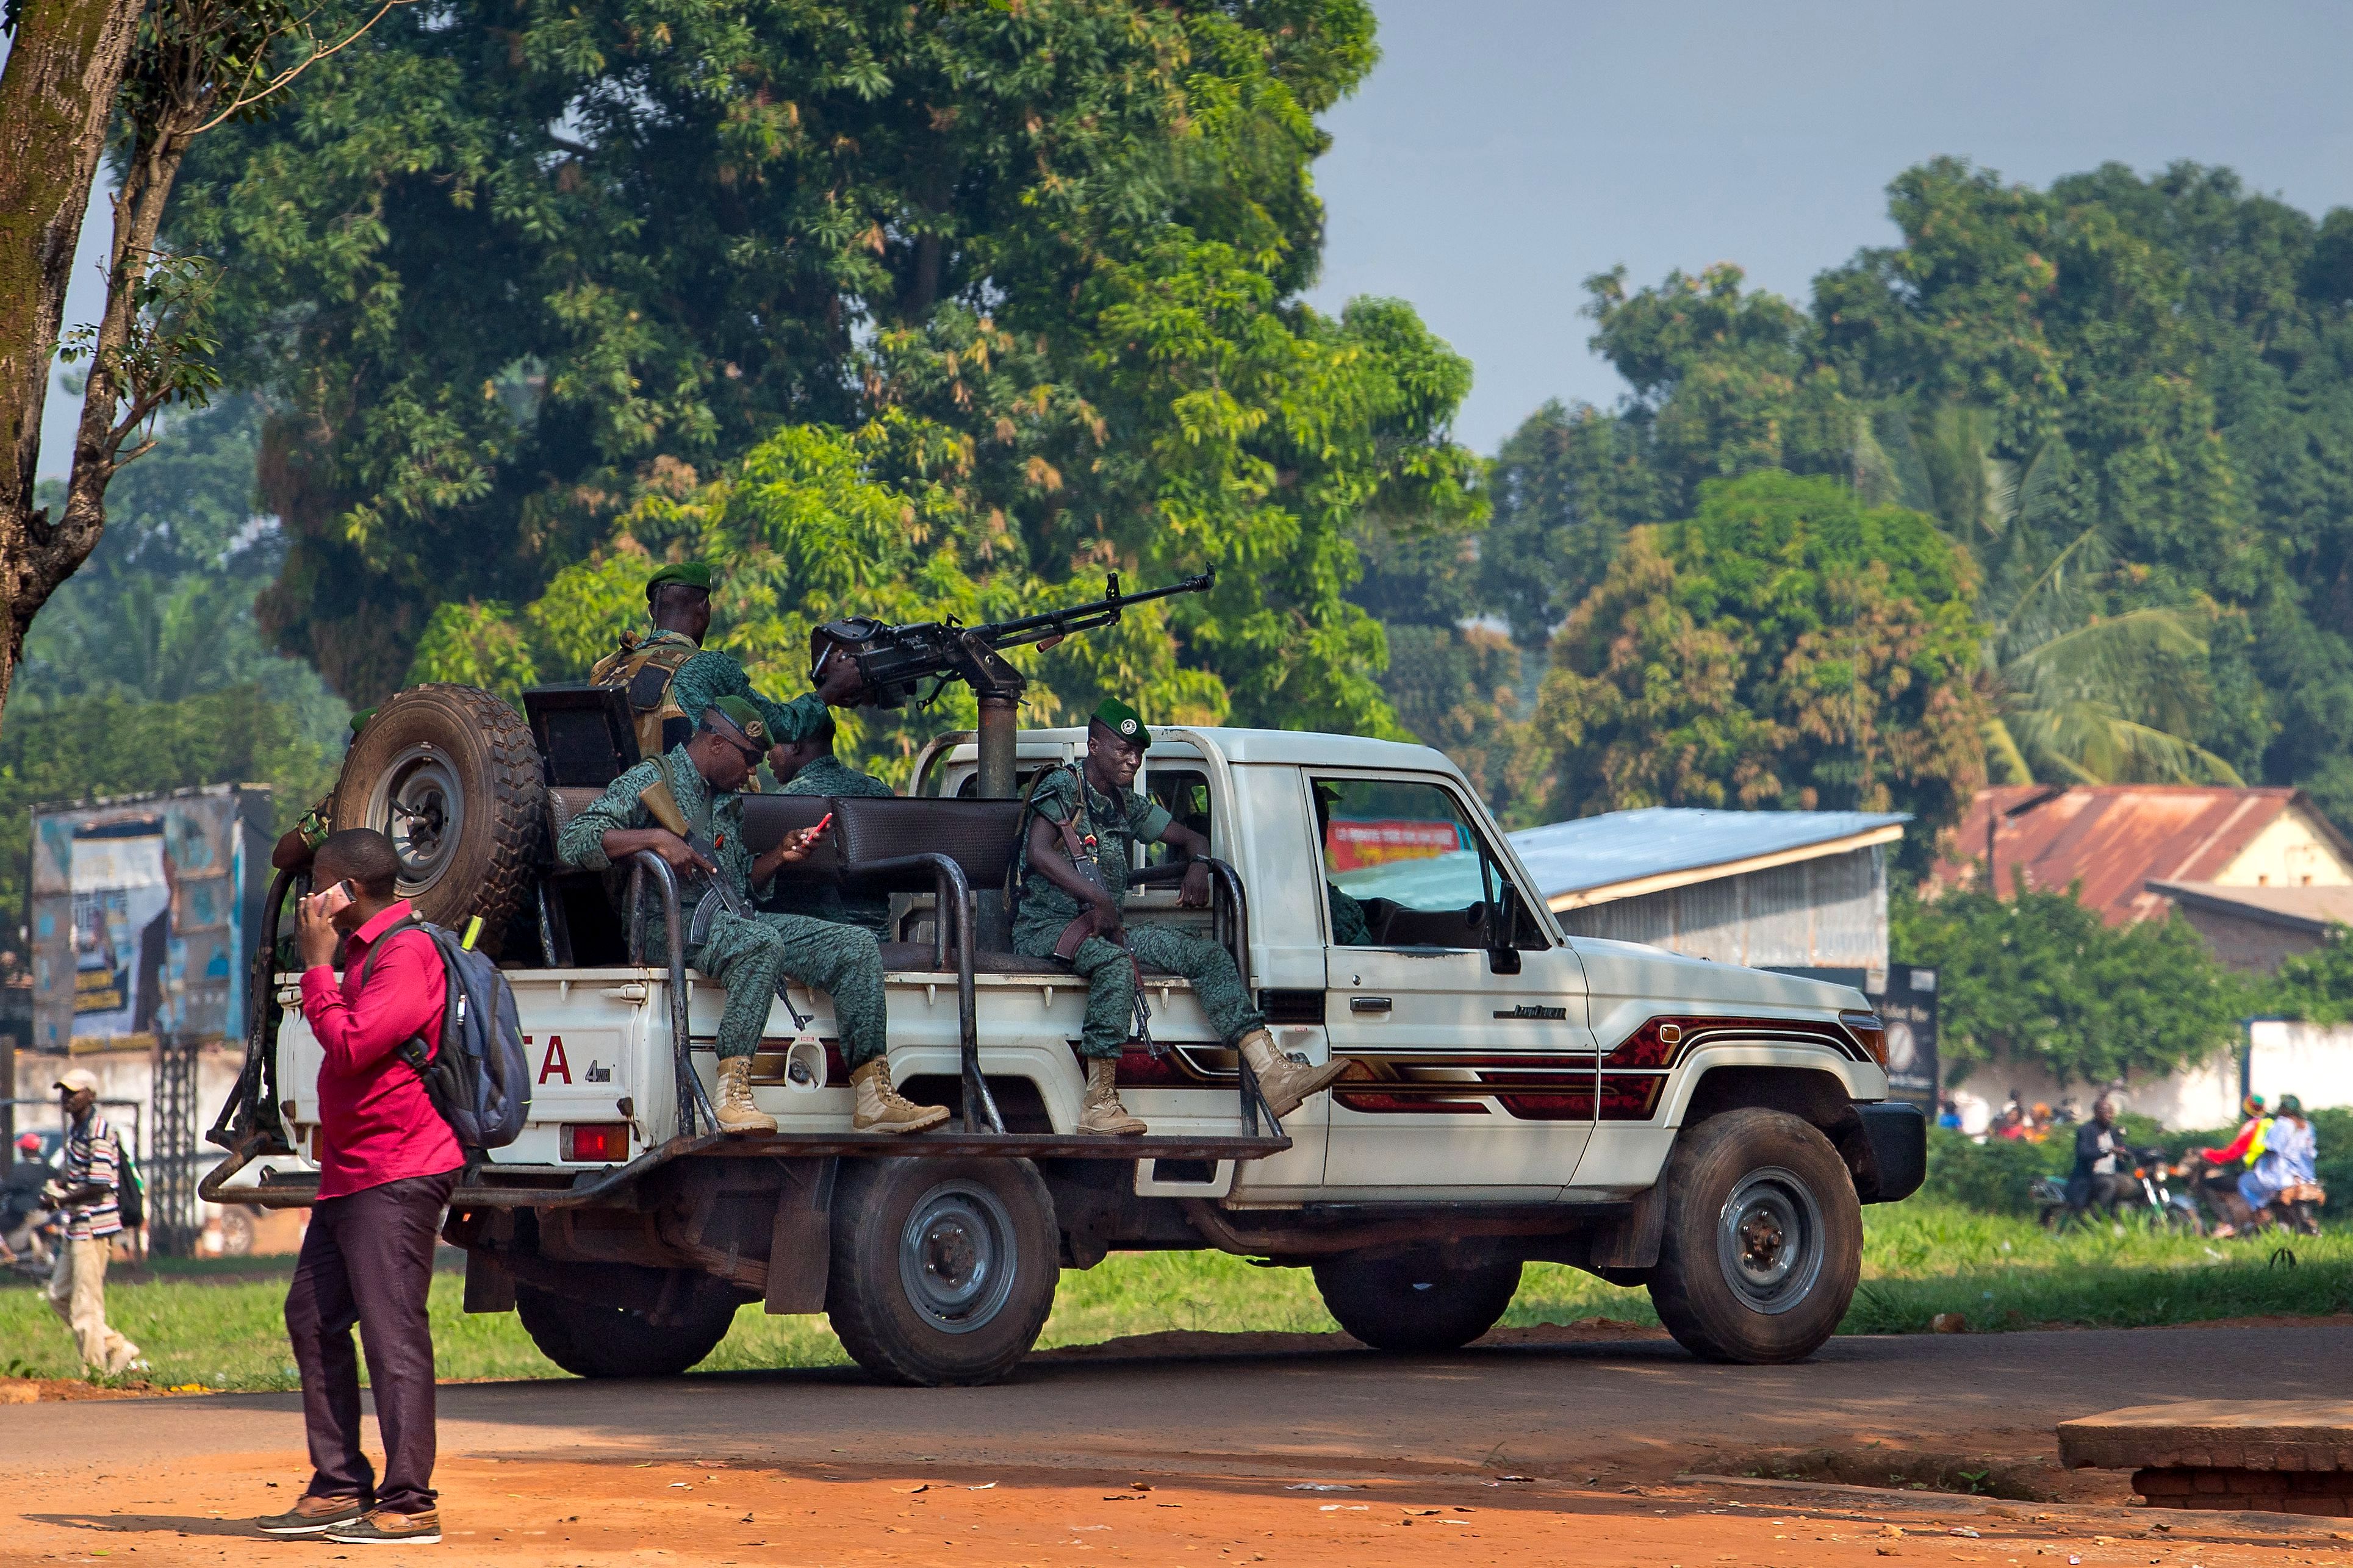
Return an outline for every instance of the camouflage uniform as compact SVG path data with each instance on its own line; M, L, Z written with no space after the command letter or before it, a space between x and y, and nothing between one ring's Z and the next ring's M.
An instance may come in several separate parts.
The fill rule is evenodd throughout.
M724 651L702 648L681 632L657 630L625 634L618 650L595 664L590 676L591 684L628 684L649 665L671 672L660 692L648 702L632 694L641 754L651 757L664 752L665 725L676 725L689 735L702 716L721 696L736 696L753 702L760 710L773 742L790 743L810 734L828 717L824 703L811 692L788 703L777 703L754 690L740 661ZM679 730L671 730L672 739L683 739Z
M1335 946L1371 946L1372 940L1368 922L1360 901L1326 882L1327 901L1333 931L1332 941Z
M872 932L880 942L889 940L890 900L887 894L847 893L833 884L789 888L780 880L762 906L799 913L839 923L847 923ZM807 763L781 791L786 795L890 798L895 793L881 780L848 766L828 753Z
M729 994L717 1033L717 1053L722 1059L753 1055L763 1038L779 978L786 975L830 994L844 1058L852 1070L887 1051L887 1011L879 948L870 932L799 915L762 912L747 919L722 910L713 918L706 941L689 949L688 963L723 984ZM600 798L566 826L557 848L566 866L604 872L615 907L626 915L629 868L611 862L600 841L607 831L651 827L655 820L637 796L659 777L667 779L691 825L710 834L722 875L739 894L749 898L753 854L744 839L741 797L733 793L714 793L681 746L661 758L643 761L616 779ZM648 920L648 942L656 946L667 941L663 919L657 910Z
M1185 976L1220 1040L1229 1047L1265 1022L1244 988L1229 952L1208 937L1180 929L1149 924L1128 924L1125 949L1096 935L1082 942L1070 963L1090 987L1079 1054L1090 1058L1117 1058L1130 1037L1136 977L1128 954L1141 964ZM1133 790L1107 796L1083 782L1082 765L1057 768L1041 780L1031 797L1030 808L1059 826L1079 814L1081 837L1092 831L1099 840L1098 865L1113 900L1124 901L1134 844L1155 842L1172 822L1166 809ZM1032 957L1050 957L1062 931L1083 911L1076 900L1028 865L1026 815L1019 876L1020 907L1012 935L1015 951Z

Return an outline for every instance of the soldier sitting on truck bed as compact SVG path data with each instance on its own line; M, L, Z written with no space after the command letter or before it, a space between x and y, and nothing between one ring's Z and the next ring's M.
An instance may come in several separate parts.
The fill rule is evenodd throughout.
M741 663L730 653L702 647L712 621L712 569L700 562L666 563L652 574L646 588L651 631L624 631L617 650L592 667L591 684L624 686L628 691L642 758L660 757L690 738L698 717L723 695L746 700L759 710L770 737L778 741L797 740L830 717L826 709L855 700L860 679L854 660L832 660L820 690L779 704L754 689Z
M1087 1088L1078 1131L1120 1135L1141 1134L1146 1124L1128 1113L1116 1093L1116 1066L1130 1032L1141 963L1187 977L1219 1038L1248 1062L1278 1120L1344 1074L1352 1064L1338 1058L1319 1068L1294 1062L1278 1051L1262 1016L1251 1004L1230 953L1207 936L1164 926L1124 924L1122 910L1134 844L1165 842L1192 858L1179 891L1182 907L1206 908L1209 893L1207 839L1131 787L1151 740L1139 714L1123 700L1107 700L1089 720L1086 760L1042 773L1029 797L1018 874L1013 946L1026 956L1063 958L1089 984L1080 1051L1086 1064Z
M800 915L760 912L747 918L716 910L704 941L689 948L688 963L723 984L728 994L715 1040L720 1069L719 1127L728 1133L773 1133L776 1124L753 1102L749 1074L781 976L828 992L856 1097L853 1124L858 1131L921 1131L947 1120L945 1108L917 1106L897 1093L889 1073L884 982L879 948L871 932ZM815 834L797 832L755 859L744 842L740 791L765 751L769 734L761 713L745 699L723 695L703 712L692 739L662 756L642 762L615 779L599 799L565 826L557 855L569 867L606 872L608 891L626 915L628 857L649 848L678 871L721 876L741 899L769 884L780 866L805 858ZM715 867L659 822L644 796L665 782L692 834L711 844ZM658 948L666 939L656 914L647 940Z
M785 795L891 798L895 793L880 779L842 763L835 757L836 724L829 711L797 740L772 744L767 761ZM888 894L846 893L833 884L794 888L779 882L759 907L850 924L872 932L879 941L890 941Z

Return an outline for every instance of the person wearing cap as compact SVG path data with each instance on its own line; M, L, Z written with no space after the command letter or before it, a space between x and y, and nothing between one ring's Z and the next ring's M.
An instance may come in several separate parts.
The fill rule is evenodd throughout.
M54 1084L67 1128L64 1162L59 1173L43 1189L44 1199L61 1214L63 1230L46 1296L51 1308L71 1330L85 1364L110 1376L147 1368L140 1348L108 1324L105 1314L104 1279L114 1237L122 1231L118 1197L121 1162L121 1139L97 1109L98 1080L88 1069L73 1068L59 1074Z
M331 788L308 808L296 825L279 839L271 853L272 868L294 873L309 868L319 847L333 830L334 788ZM350 718L346 748L354 742L378 710L373 707L354 711Z
M744 700L759 710L765 730L774 739L788 742L801 738L828 718L827 709L854 700L860 686L854 661L836 661L818 690L780 704L754 691L742 665L733 655L702 647L712 619L712 570L703 562L666 563L649 576L646 591L651 630L623 632L617 650L592 667L590 684L624 686L628 693L643 759L659 758L692 737L699 719L723 696Z
M895 793L881 780L841 763L835 755L836 723L828 711L810 731L797 740L772 744L767 760L783 795L835 798L892 798ZM779 882L761 907L853 925L872 932L880 942L890 940L888 895L844 891L832 884L788 889Z
M2260 1152L2253 1155L2249 1169L2239 1177L2237 1193L2253 1215L2262 1216L2267 1207L2290 1189L2316 1184L2316 1137L2297 1095L2282 1095L2263 1135Z
M1207 936L1172 927L1125 924L1122 909L1134 845L1166 843L1191 858L1179 890L1182 907L1206 908L1209 896L1208 840L1132 787L1151 738L1139 712L1124 700L1110 699L1099 705L1089 721L1085 758L1041 774L1027 802L1016 874L1015 950L1030 957L1060 958L1088 983L1088 999L1080 1046L1088 1080L1077 1131L1109 1135L1141 1135L1146 1124L1128 1113L1117 1096L1116 1069L1129 1036L1143 964L1186 977L1219 1040L1250 1065L1278 1120L1344 1074L1352 1064L1337 1057L1320 1068L1295 1062L1277 1049L1261 1013L1252 1005L1229 952Z
M781 982L786 978L828 993L855 1098L856 1130L914 1133L946 1121L945 1108L918 1106L899 1095L890 1076L883 973L878 942L871 931L794 913L755 912L746 919L722 908L713 914L704 939L687 947L688 963L723 984L728 994L716 1034L720 1093L716 1111L721 1131L740 1134L774 1132L776 1124L754 1105L749 1074ZM691 740L625 772L563 829L556 852L567 867L603 872L616 909L627 917L630 857L651 850L682 877L721 877L746 902L769 888L779 867L804 859L817 838L814 828L789 835L774 848L755 858L744 842L740 793L773 742L763 713L747 699L723 695L703 711ZM710 843L715 865L659 822L645 796L664 783L691 830ZM660 913L653 911L646 936L649 951L659 951L667 941Z

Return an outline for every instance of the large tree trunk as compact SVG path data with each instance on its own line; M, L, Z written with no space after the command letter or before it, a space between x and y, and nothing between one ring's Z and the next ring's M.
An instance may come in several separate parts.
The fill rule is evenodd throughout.
M33 616L87 554L96 534L79 544L34 507L43 410L74 252L141 7L139 0L26 0L0 80L0 595L5 595L5 616L0 618L0 704L5 702Z

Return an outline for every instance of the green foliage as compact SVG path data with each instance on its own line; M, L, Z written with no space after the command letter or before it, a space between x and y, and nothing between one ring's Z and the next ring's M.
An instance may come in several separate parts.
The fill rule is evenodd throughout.
M387 17L363 42L314 68L288 113L200 144L184 178L174 234L230 263L218 305L240 383L275 388L289 411L272 428L265 489L296 540L263 617L347 696L373 699L417 661L512 679L561 647L550 675L579 656L586 565L614 591L672 500L741 483L788 426L854 450L860 479L920 511L922 581L900 579L907 551L870 528L826 556L846 589L891 584L896 605L929 611L1092 592L1108 567L1138 581L1216 565L1218 595L1171 611L1184 679L1136 638L1048 660L1057 706L1101 681L1142 679L1195 712L1385 732L1379 626L1344 595L1357 574L1350 531L1368 509L1454 524L1476 516L1475 463L1445 435L1469 369L1398 303L1358 300L1335 321L1299 301L1318 266L1322 219L1307 170L1326 142L1314 121L1371 66L1372 13L1360 0L1282 0L1276 5L887 5L863 0L527 10L460 1ZM777 680L797 622L754 603L734 610L738 644ZM480 612L499 603L543 612L496 650Z
M259 781L271 784L277 830L287 829L312 800L331 787L341 764L341 748L305 732L294 710L251 685L242 685L169 702L140 702L114 693L83 698L44 713L13 710L0 739L0 908L22 909L32 806L204 784Z
M2042 1176L2063 1173L2073 1168L2072 1142L2057 1135L2044 1143L1989 1138L1980 1143L1952 1129L1930 1128L1926 1177L1916 1197L1923 1202L1947 1204L1981 1213L2013 1215L2032 1215L2035 1211L2028 1194L2033 1183Z
M1999 900L1979 892L1949 891L1928 902L1904 889L1890 899L1891 950L1938 971L1940 1059L1948 1083L1997 1058L2035 1063L2063 1082L2112 1083L2130 1073L2161 1075L2201 1061L2235 1042L2248 1003L2244 983L2221 966L2187 921L2177 918L2110 927L2067 891L2020 889Z
M1767 470L1704 488L1698 514L1685 521L1634 532L1556 640L1535 729L1555 759L1549 808L1560 816L1651 805L1912 811L1928 828L1951 820L1981 778L1978 733L1983 706L1971 684L1979 635L1969 616L1972 563L1922 515L1894 507L1865 508L1847 486Z
M2353 1021L2353 927L2331 926L2325 941L2313 951L2289 957L2261 984L2255 1009L2259 1014L2332 1026Z
M1453 760L1509 827L1541 822L1540 779L1532 775L1525 669L1535 662L1502 634L1477 625L1463 628L1421 625L1392 625L1387 628L1390 659L1381 684L1403 728Z

